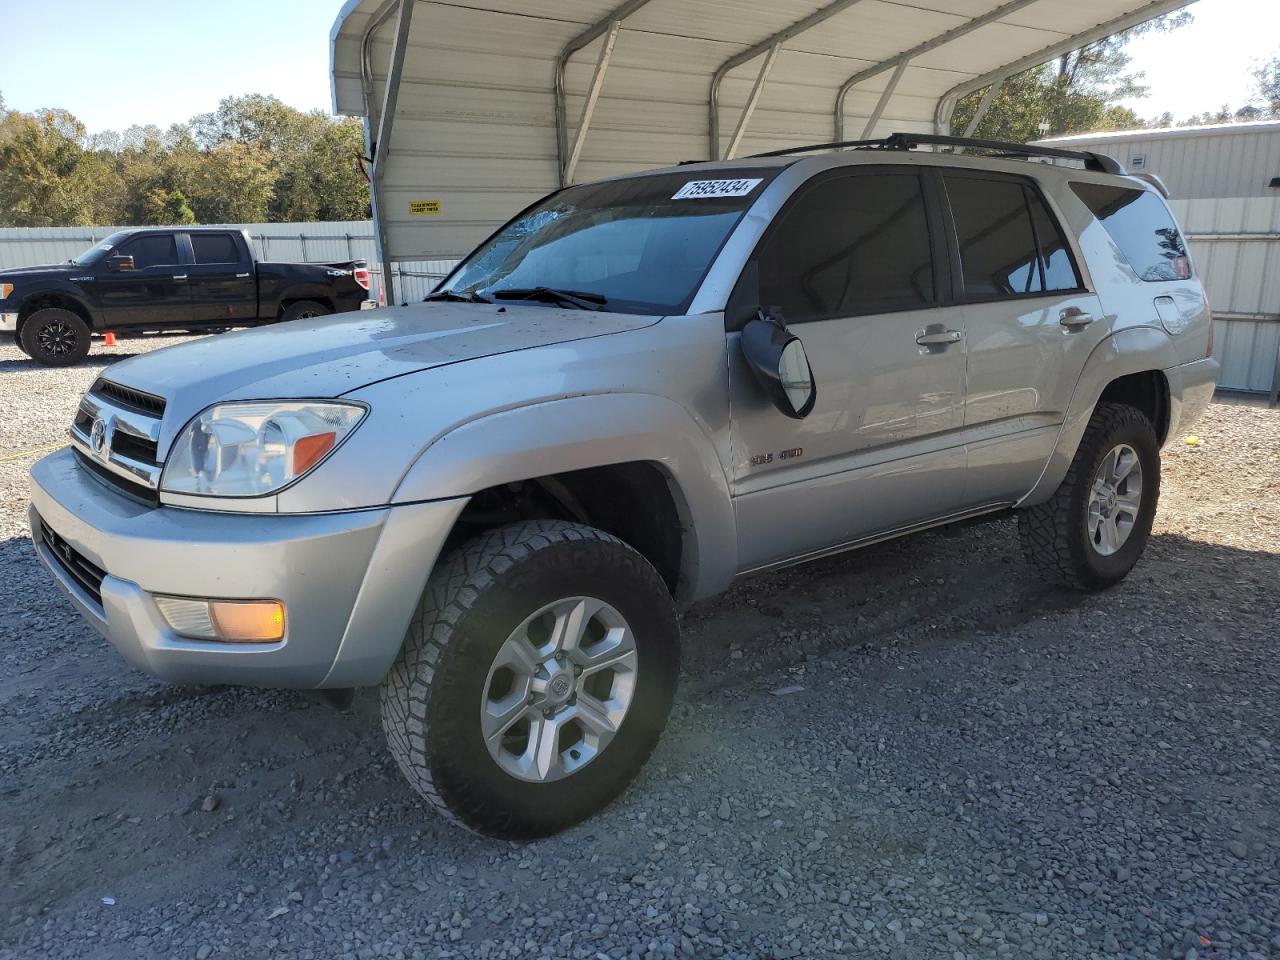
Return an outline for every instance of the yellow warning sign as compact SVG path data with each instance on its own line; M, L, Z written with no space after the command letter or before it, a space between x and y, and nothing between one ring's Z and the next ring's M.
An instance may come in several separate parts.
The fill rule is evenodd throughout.
M431 199L429 200L413 200L409 202L409 211L411 215L438 215L441 211L441 201L437 199Z

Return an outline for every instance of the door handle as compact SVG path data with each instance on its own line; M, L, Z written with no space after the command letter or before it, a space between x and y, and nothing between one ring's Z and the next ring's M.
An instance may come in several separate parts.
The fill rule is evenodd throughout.
M1076 307L1070 307L1063 310L1060 315L1060 322L1064 327L1071 328L1076 328L1083 327L1093 322L1095 318Z
M915 342L920 345L924 346L949 344L958 342L962 336L962 332L955 330L942 330L940 331L923 331L917 334Z
M181 275L173 275L172 279L175 281L186 281L189 275L183 274Z
M252 275L249 273L238 273L235 278L242 279L248 278Z

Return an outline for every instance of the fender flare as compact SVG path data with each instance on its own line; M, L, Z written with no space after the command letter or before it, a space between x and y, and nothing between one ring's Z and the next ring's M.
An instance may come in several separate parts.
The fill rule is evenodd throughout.
M46 280L38 282L35 288L25 291L17 307L17 313L22 316L33 311L28 309L28 305L32 299L50 295L55 295L78 305L78 312L87 319L91 330L103 328L102 312L93 306L84 295L84 291L78 286L66 280ZM18 329L22 328L19 322Z
M682 560L677 598L682 604L723 591L736 575L736 526L727 478L710 435L684 407L669 399L648 393L605 393L542 401L491 412L452 427L426 445L401 479L391 499L394 504L467 496L500 484L588 468L648 461L663 471L682 521Z
M1020 502L1019 506L1035 505L1051 497L1065 477L1095 408L1105 388L1113 381L1124 376L1156 370L1162 372L1180 363L1173 341L1161 328L1143 325L1119 329L1098 343L1088 357L1076 385L1052 453L1040 477L1030 493Z

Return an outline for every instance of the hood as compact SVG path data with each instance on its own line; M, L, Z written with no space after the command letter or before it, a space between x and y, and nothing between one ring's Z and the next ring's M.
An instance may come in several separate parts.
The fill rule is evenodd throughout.
M12 280L51 274L67 274L77 271L83 272L86 268L70 263L39 265L0 270L0 279Z
M371 311L359 311L218 335L152 352L113 364L103 374L111 381L165 397L185 418L216 402L235 399L332 398L382 380L461 361L643 328L657 323L661 317L597 312L531 305L490 305L435 302Z

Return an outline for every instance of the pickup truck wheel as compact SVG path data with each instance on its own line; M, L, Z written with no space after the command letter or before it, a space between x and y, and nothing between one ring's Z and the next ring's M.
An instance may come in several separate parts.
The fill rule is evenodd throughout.
M413 787L449 818L483 834L509 839L528 839L557 832L593 814L619 794L639 771L663 731L674 695L679 667L678 627L672 598L657 571L635 550L607 533L578 523L533 521L498 528L465 543L433 571L399 656L381 689L381 714L391 753Z
M1051 580L1086 589L1102 589L1115 584L1125 577L1140 558L1150 534L1159 494L1160 476L1159 444L1150 420L1135 408L1124 404L1100 403L1096 408L1065 478L1049 502L1018 512L1020 539L1026 558Z
M323 304L313 301L304 300L291 303L283 310L280 318L281 322L319 317L331 314L331 310Z
M80 362L88 354L91 340L89 328L79 316L65 309L49 307L35 311L24 322L20 332L21 348L38 363L50 366L68 366Z

